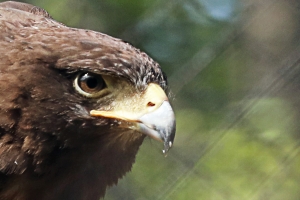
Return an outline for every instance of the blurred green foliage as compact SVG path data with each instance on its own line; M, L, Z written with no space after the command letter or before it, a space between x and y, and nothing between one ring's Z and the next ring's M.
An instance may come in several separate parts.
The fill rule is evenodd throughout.
M109 189L105 199L171 199L175 200L196 199L226 200L255 199L300 199L299 112L300 107L299 90L300 89L298 60L299 56L299 2L291 0L262 1L248 0L239 1L229 0L224 1L194 0L141 0L137 1L129 0L82 0L28 0L27 2L44 8L57 20L69 26L96 30L126 40L149 54L160 63L169 78L172 97L177 119L177 133L174 147L165 158L160 151L163 146L147 138L141 149L132 171L117 186Z

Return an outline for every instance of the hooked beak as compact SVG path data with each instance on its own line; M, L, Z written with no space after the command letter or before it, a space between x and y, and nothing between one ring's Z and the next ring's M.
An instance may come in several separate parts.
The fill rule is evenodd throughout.
M141 95L137 102L137 99L132 100L132 104L134 108L126 110L125 106L120 106L116 109L107 111L99 110L91 110L90 115L94 117L99 117L112 118L116 119L123 120L134 123L135 126L131 127L131 128L147 135L154 139L164 142L164 148L163 153L167 153L168 150L172 147L175 135L176 127L175 116L172 108L165 93L159 85L150 82L145 92Z
M138 129L139 131L144 133L157 140L165 142L164 143L164 148L163 152L166 153L172 146L174 140L176 128L176 125L175 116L170 104L168 101L164 101L158 109L152 112L148 113L144 115L139 119L140 123L138 123Z

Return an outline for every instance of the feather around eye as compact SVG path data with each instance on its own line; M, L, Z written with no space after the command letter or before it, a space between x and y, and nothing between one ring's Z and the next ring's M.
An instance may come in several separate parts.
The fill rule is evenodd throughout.
M101 93L101 92L106 86L105 82L101 75L88 72L84 72L77 75L74 81L74 86L77 92L86 97L91 98L98 97Z

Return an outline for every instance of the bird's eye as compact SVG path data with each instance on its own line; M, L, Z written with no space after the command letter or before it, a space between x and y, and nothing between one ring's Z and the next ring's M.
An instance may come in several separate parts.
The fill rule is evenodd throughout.
M74 82L74 86L77 91L81 94L87 97L94 97L98 96L99 92L106 87L105 81L103 79L101 75L92 73L82 73L77 76Z

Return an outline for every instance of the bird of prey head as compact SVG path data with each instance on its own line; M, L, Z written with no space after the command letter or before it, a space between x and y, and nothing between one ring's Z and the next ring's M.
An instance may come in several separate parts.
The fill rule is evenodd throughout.
M175 123L174 114L166 95L167 81L159 65L146 54L127 43L120 40L101 33L88 30L70 28L52 19L50 15L42 9L28 4L13 2L0 3L0 199L73 199L98 199L103 196L107 187L117 183L118 179L130 170L139 147L146 135L163 142L165 153L172 145L175 133Z

